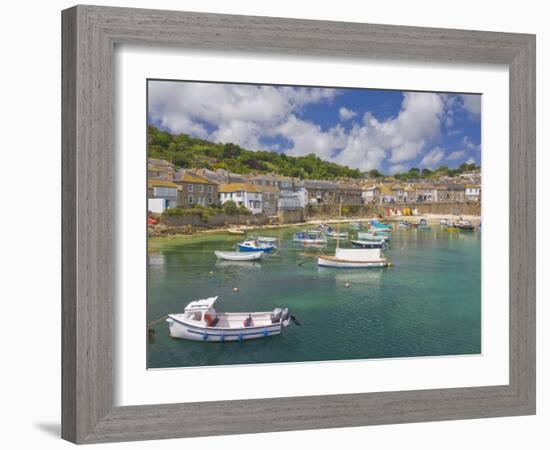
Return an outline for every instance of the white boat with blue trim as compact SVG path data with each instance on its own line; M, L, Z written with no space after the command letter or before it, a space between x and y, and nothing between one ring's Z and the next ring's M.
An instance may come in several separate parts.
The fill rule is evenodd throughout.
M183 313L177 314L169 314L166 320L169 325L169 330L171 337L198 341L219 342L241 341L279 335L284 327L288 326L292 323L300 324L289 312L287 308L277 308L272 311L264 312L250 312L220 313L216 312L213 306L218 298L217 296L190 302L185 308Z
M218 259L233 261L252 261L260 259L264 253L263 251L251 252L243 252L221 251L213 251Z

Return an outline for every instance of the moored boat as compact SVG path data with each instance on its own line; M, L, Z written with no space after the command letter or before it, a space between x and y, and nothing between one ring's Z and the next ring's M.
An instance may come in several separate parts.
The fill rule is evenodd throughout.
M294 234L293 238L293 242L305 245L323 245L327 243L327 239L322 235L302 231Z
M359 248L380 248L380 249L384 248L385 244L381 241L365 240L351 240L352 247Z
M351 222L349 226L350 226L351 229L355 230L359 230L363 228L363 224L360 222Z
M410 223L405 221L403 221L398 224L399 229L400 228L405 229L409 229L410 227Z
M264 312L250 312L220 313L216 312L213 306L218 298L217 296L190 302L185 308L183 313L177 314L169 314L166 320L169 325L169 330L171 337L198 341L218 342L239 341L279 335L284 327L289 326L292 322L299 324L286 308L277 308L272 311Z
M320 255L318 258L318 266L341 268L359 268L380 267L384 267L388 265L388 261L384 256L380 248L358 248L348 249L336 248L334 256Z
M250 252L218 251L213 251L218 259L233 261L252 261L260 259L264 255L264 251Z
M428 230L432 228L428 225L428 223L426 219L425 219L420 219L419 223L418 223L416 228L419 230Z
M234 235L244 235L245 233L245 231L241 229L239 229L231 228L227 230L228 233Z
M248 240L242 242L238 244L239 252L257 252L259 251L264 252L271 252L274 248L273 244L261 243L257 240Z
M361 240L369 240L380 241L385 242L391 239L391 236L387 234L383 234L368 232L359 232L358 235L358 239Z
M455 224L455 227L461 230L471 231L475 228L471 221L464 219L460 218Z
M329 227L325 233L327 237L334 238L334 239L338 238L342 239L346 239L349 237L349 233L347 232L341 232L337 231L330 227Z

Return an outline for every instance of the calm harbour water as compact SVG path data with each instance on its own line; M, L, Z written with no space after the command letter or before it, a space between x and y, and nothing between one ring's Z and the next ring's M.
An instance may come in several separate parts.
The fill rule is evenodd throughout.
M212 343L170 339L167 322L161 321L154 326L154 339L148 342L148 368L221 365L447 355L480 354L481 348L481 232L448 232L436 225L430 230L405 230L394 228L392 243L385 253L394 265L388 268L353 269L319 268L316 259L303 255L317 253L316 249L302 247L291 242L296 228L256 231L257 235L279 237L279 251L258 262L243 262L217 261L213 250L233 250L242 237L229 235L225 233L173 239L150 239L148 275L148 323L168 313L180 313L190 301L211 296L220 296L215 306L219 312L269 311L278 306L287 306L303 325L285 328L281 336L241 342ZM335 243L331 242L321 251L333 255ZM238 293L233 292L234 287L241 289ZM350 245L343 240L342 247Z

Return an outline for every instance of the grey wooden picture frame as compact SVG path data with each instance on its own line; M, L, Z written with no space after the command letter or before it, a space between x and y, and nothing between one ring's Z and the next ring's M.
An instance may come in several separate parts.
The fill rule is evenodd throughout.
M535 35L381 25L89 6L77 6L62 11L62 438L77 443L88 443L280 431L535 414L535 56ZM116 44L141 44L202 50L220 50L236 52L260 52L270 55L311 55L330 58L378 58L446 63L503 64L509 68L510 265L509 290L509 384L497 386L278 398L265 400L246 400L114 407L113 352L115 290L114 231L115 184L113 180L116 151L114 144L114 79L113 56Z

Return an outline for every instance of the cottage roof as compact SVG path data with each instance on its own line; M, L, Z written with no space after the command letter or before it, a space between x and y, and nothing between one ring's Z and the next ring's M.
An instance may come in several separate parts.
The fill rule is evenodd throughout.
M392 186L392 190L403 190L403 186L399 185L400 184L396 184Z
M170 181L157 179L148 179L148 187L163 187L176 188L179 186L178 185Z
M328 189L332 190L336 189L336 184L330 181L320 180L304 180L304 184L305 188L310 189Z
M414 192L415 190L415 189L412 185L408 185L405 189L406 192Z
M259 192L272 193L278 193L279 191L278 187L269 185L254 185L254 186Z
M255 193L260 192L259 187L251 184L245 183L230 183L226 184L220 184L218 189L220 193L230 193L243 191L248 192Z
M188 183L209 184L214 184L213 181L187 170L181 170L176 173L174 181L181 183Z

